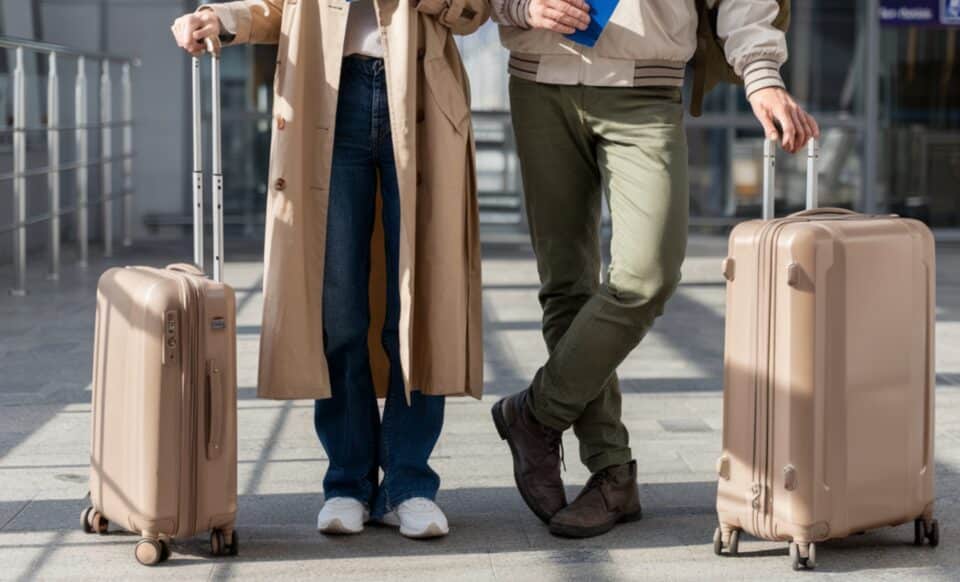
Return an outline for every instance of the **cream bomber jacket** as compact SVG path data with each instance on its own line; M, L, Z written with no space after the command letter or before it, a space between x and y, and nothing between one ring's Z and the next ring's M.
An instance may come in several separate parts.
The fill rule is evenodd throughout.
M494 18L500 25L500 41L510 51L509 74L525 79L549 84L634 87L645 86L682 86L686 64L693 56L697 45L698 15L694 0L620 0L611 19L595 46L590 48L578 44L555 32L530 28L527 21L530 0L491 0ZM719 5L717 29L725 44L726 56L737 74L744 78L747 96L764 87L785 87L779 71L788 55L784 33L771 25L780 8L776 0L708 0L711 6Z

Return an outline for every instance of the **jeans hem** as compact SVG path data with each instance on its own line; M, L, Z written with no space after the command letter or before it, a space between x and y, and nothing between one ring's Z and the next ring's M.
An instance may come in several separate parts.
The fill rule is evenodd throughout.
M324 504L329 500L334 498L341 497L353 499L360 502L369 509L371 506L371 495L366 495L350 492L339 492L335 491L331 492L324 491Z

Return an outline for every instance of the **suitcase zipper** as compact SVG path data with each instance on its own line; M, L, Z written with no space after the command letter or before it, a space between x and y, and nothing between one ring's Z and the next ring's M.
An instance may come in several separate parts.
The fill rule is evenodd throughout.
M181 333L186 334L186 342L181 342L183 346L183 373L182 402L188 410L185 420L187 425L182 432L181 454L187 454L187 459L181 459L181 469L187 473L186 486L188 490L187 495L180 495L181 513L183 521L178 528L178 534L183 535L196 530L196 510L197 480L198 476L196 447L197 435L198 380L199 374L200 325L203 320L201 311L202 307L201 297L191 277L187 276L182 281L184 292L184 309L185 315ZM190 309L193 304L196 308Z
M765 297L761 296L757 302L757 343L755 355L758 364L755 382L754 417L754 483L750 491L754 530L763 537L775 538L770 510L773 502L772 495L773 404L775 383L772 358L774 351L777 273L775 269L777 252L776 245L783 227L798 220L787 219L770 224L760 232L760 244L761 252L758 256L759 281L768 282ZM764 335L759 333L765 320Z

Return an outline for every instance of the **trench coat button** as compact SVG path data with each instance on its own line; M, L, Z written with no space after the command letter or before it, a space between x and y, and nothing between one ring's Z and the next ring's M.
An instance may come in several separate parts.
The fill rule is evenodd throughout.
M275 190L279 191L283 191L285 189L286 183L284 178L277 178L274 184Z
M278 114L276 124L277 122L277 129L282 130L285 128L285 119L283 116L279 115Z
M425 57L425 49L423 48L419 48L417 52L417 58L422 61Z

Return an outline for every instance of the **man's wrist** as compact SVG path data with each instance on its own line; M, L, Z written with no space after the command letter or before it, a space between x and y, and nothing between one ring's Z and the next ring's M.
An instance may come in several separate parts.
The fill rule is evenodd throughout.
M744 67L743 77L746 95L748 99L755 93L763 89L774 87L783 89L787 88L780 73L781 62L768 57L759 57Z
M510 0L512 11L513 11L512 18L517 26L522 28L529 29L529 9L531 0Z

